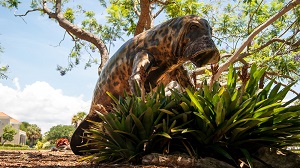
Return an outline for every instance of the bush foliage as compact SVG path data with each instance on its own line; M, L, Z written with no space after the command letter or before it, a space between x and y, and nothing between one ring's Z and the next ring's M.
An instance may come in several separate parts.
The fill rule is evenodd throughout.
M198 158L208 156L226 160L236 164L238 159L242 158L246 158L251 167L251 155L261 147L267 147L280 148L292 145L299 142L300 124L299 116L300 114L300 105L293 105L294 98L288 102L283 101L286 95L293 84L283 87L278 84L274 84L274 80L268 82L263 88L259 88L259 82L266 69L258 69L254 64L248 74L243 73L245 79L240 82L236 70L231 66L227 76L227 84L223 87L216 81L211 88L205 81L200 89L189 88L183 93L173 89L170 96L165 94L164 86L160 86L154 91L146 95L145 102L139 96L124 94L124 98L121 97L118 99L110 95L114 102L112 113L104 114L99 114L99 116L104 122L93 122L94 128L85 131L89 134L86 138L90 141L86 145L91 146L90 155L84 158L96 162L128 162L139 163L144 155L155 152L158 153L170 154L179 152L188 154L192 157Z

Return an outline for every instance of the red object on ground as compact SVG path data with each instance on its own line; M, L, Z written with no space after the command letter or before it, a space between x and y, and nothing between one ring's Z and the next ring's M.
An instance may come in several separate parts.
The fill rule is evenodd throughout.
M58 148L63 145L69 145L70 144L68 140L69 139L63 138L61 138L57 140L56 143L56 148Z

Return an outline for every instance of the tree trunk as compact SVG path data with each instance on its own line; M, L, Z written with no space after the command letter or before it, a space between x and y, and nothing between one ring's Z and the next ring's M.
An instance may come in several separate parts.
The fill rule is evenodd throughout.
M141 0L140 3L141 12L139 16L139 18L134 35L135 36L141 33L146 29L152 28L150 27L152 26L151 23L152 23L151 20L150 5L150 1L148 0Z
M34 139L32 138L30 138L29 148L30 146L32 148L34 143Z

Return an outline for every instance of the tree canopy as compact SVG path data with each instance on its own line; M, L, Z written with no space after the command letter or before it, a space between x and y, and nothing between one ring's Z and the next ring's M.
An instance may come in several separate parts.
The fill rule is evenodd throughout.
M71 124L74 125L75 128L79 127L78 126L81 122L85 118L87 114L84 112L78 112L77 114L73 115L72 119Z
M235 68L248 67L255 63L259 66L268 67L263 79L276 78L276 82L284 85L291 82L295 82L299 80L300 72L299 66L300 52L300 31L299 27L300 19L300 0L275 0L271 1L267 0L236 0L232 1L226 0L212 0L208 1L188 0L119 0L111 0L109 1L99 0L99 11L92 11L85 7L83 2L79 2L64 0L57 0L53 1L47 0L31 0L31 7L27 12L22 14L16 14L16 16L23 17L32 12L37 12L57 22L60 27L66 31L66 35L70 36L74 45L68 57L70 61L67 67L57 66L62 75L84 60L87 68L94 63L99 64L100 61L99 72L108 59L110 46L117 40L121 40L124 35L132 37L154 26L155 21L158 23L170 18L188 14L195 14L207 19L210 23L214 30L214 39L218 47L222 54L222 58L217 68L204 67L195 69L195 74L205 76L210 75L214 81L220 77L221 73L225 72L230 64L235 63ZM0 0L0 4L4 7L11 8L18 8L22 3L18 0ZM98 19L95 15L99 13L103 13L105 19ZM84 52L89 52L89 58L82 58ZM100 60L91 54L99 52Z
M29 140L29 146L32 147L36 141L37 140L41 138L42 137L41 130L36 124L29 124L26 129L26 134Z
M26 132L28 127L32 124L27 123L29 122L23 121L25 122L21 122L20 129L21 130Z
M9 124L7 125L3 128L3 132L2 136L3 140L2 144L3 144L8 141L10 142L14 140L14 135L18 134L17 133L16 129L14 129L12 125Z
M46 141L50 141L54 142L58 139L61 138L65 138L70 139L70 138L73 133L75 129L72 125L59 125L51 127L49 131L45 133L45 137Z

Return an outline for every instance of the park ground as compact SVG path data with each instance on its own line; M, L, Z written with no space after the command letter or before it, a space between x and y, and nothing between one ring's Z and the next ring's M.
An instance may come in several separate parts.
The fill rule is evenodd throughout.
M96 167L103 167L111 168L115 167L128 168L148 168L152 167L157 168L161 168L163 167L152 166L154 165L144 166L137 166L122 164L123 165L117 164L108 164L94 165L88 162L79 162L78 159L82 158L73 154L72 151L65 151L59 152L61 151L38 150L0 150L0 168L5 167L31 167L40 168L38 167L45 168L58 167L62 168L73 167L79 168Z

